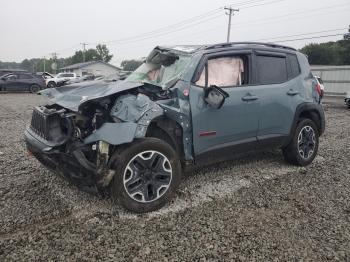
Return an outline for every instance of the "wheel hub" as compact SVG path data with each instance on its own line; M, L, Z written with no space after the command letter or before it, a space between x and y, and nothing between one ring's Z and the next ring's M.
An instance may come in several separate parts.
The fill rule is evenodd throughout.
M136 201L145 203L154 201L160 198L168 189L170 185L172 177L172 170L170 162L166 156L157 151L145 151L138 154L131 159L125 169L123 177L124 188L129 196Z
M298 150L299 154L302 158L307 160L308 159L313 155L315 149L316 143L315 133L314 129L310 126L304 126L300 131L298 137Z

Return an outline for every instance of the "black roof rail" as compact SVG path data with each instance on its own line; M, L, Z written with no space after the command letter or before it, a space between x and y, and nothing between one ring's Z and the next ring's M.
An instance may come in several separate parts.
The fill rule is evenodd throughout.
M291 47L286 46L272 43L254 42L231 42L227 43L222 43L205 46L207 47L203 48L207 50L210 49L219 48L232 47L236 45L245 45L243 44L252 45L259 45L276 48L280 48L287 49L291 50L296 51L296 49Z

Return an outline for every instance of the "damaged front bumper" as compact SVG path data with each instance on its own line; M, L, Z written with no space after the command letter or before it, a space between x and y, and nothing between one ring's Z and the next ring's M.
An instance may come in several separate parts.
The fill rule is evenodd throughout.
M33 113L31 125L26 128L24 135L26 145L29 152L34 156L45 166L56 173L63 175L83 190L91 192L102 192L104 188L108 185L114 174L107 166L109 144L103 141L99 141L89 144L85 144L81 141L74 140L72 136L73 131L69 129L69 125L65 124L65 132L58 131L58 122L62 122L62 117L57 118L57 111L53 111L48 113L44 110L40 108L36 108ZM98 137L98 134L91 138Z
M77 147L73 152L67 153L63 152L61 146L54 146L46 144L44 140L39 140L28 127L25 132L25 140L28 151L40 161L43 165L56 173L63 175L75 184L84 190L87 191L97 192L101 183L100 180L103 178L98 175L96 165L87 160L82 150Z

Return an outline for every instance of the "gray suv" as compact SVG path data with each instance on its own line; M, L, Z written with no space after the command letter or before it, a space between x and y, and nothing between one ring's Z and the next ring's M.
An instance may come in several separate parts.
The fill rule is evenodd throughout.
M156 47L141 66L123 81L102 80L76 84L40 91L51 101L48 105L35 107L30 125L25 130L25 138L28 150L44 165L54 171L64 175L83 189L102 193L111 192L112 199L119 201L125 208L135 212L149 212L160 208L172 198L180 182L183 171L193 165L200 166L232 158L242 152L272 148L281 148L287 163L303 166L310 164L317 154L319 139L325 128L325 118L319 90L310 69L306 56L292 48L275 44L239 42L200 46Z

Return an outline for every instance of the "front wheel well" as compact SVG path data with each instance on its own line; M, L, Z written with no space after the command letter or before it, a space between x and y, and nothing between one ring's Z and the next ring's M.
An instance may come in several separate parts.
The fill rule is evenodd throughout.
M160 139L168 143L177 153L180 159L183 160L184 158L183 142L182 129L180 125L178 123L171 119L164 117L160 117L153 120L148 127L146 134L146 137L152 137Z

